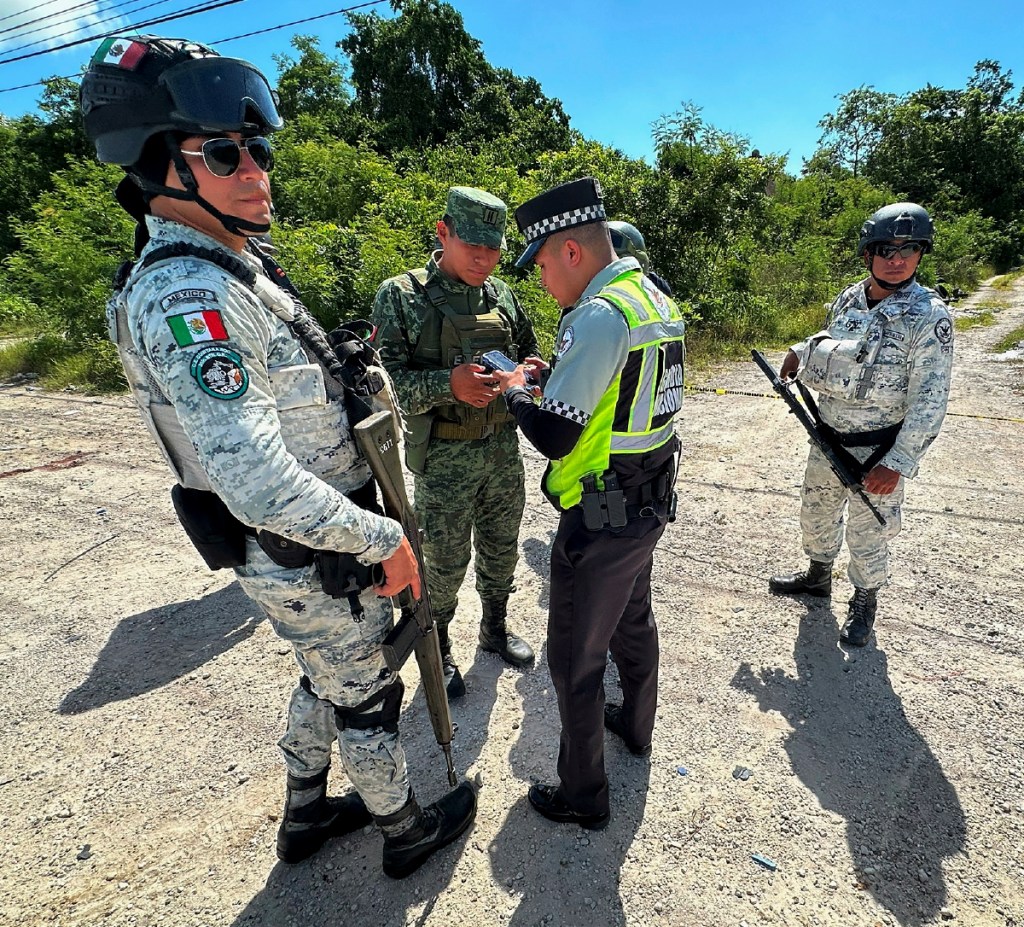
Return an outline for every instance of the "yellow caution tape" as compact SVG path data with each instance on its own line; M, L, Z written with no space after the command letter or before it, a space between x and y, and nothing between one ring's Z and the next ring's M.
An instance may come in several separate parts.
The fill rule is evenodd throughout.
M727 389L720 387L705 387L686 385L684 391L720 395L732 395L777 400L781 398L776 394L769 394ZM953 417L963 417L981 420L996 421L1024 424L1024 419L1009 417L964 413L948 411L946 416Z

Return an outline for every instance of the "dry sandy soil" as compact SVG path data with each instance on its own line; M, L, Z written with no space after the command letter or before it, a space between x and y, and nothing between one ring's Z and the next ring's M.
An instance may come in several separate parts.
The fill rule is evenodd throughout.
M653 591L662 639L661 705L650 762L607 743L614 818L603 833L551 824L529 810L527 785L553 777L559 719L543 652L534 671L518 674L475 648L476 598L468 579L454 636L470 692L455 708L457 769L481 782L479 817L469 835L401 883L380 872L381 837L371 829L333 842L309 862L289 868L275 861L273 842L283 797L283 771L274 745L296 671L288 651L227 574L208 572L186 541L168 504L169 479L128 397L91 398L10 384L0 387L0 608L3 722L0 732L0 925L226 925L695 925L1024 925L1024 658L1022 527L1024 523L1024 367L992 354L988 346L1024 320L1024 292L995 321L959 335L951 415L907 495L903 533L893 545L891 585L881 594L877 641L857 653L836 646L850 585L839 578L830 604L769 596L765 580L773 570L799 565L798 490L806 448L801 432L751 363L721 366L702 382L727 392L690 392L679 427L684 446L680 514L659 548ZM547 600L546 568L556 517L534 491L524 521L515 626L541 649ZM402 723L415 789L428 802L447 787L413 669ZM529 478L535 489L543 461L527 451ZM756 863L752 853L775 861L774 872Z

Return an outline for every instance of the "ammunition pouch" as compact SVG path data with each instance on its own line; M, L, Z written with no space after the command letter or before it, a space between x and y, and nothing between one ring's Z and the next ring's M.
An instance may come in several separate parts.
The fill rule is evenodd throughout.
M676 519L677 495L674 489L675 466L672 462L652 479L640 485L624 489L620 488L619 479L614 470L608 470L601 477L602 489L598 489L596 476L590 475L582 478L583 490L580 504L582 508L585 528L594 532L606 528L621 528L636 518L665 517L670 523Z
M327 550L316 550L303 544L262 529L256 534L257 542L266 555L277 565L287 569L299 569L315 563L320 578L322 591L333 598L347 597L354 620L361 621L364 611L359 600L360 592L372 586L382 583L384 579L383 567L379 563L365 564L359 562L353 554ZM380 508L376 500L376 483L372 479L363 486L348 494L350 501L362 508L380 513Z
M425 473L430 440L435 417L435 413L429 412L405 417L405 459L406 465L411 472L418 475Z
M257 542L265 554L277 565L287 569L298 569L309 565L313 562L314 550L300 543L265 530L259 530L256 536Z
M239 567L246 563L245 541L248 530L244 524L232 515L222 500L214 492L187 488L176 483L171 491L172 505L181 524L193 545L211 570Z

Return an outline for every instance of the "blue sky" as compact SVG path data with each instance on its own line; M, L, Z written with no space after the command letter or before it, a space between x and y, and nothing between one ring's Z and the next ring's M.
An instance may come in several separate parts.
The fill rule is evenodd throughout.
M600 0L454 0L471 35L480 40L489 62L538 79L547 95L560 98L576 130L638 158L652 156L651 123L689 100L702 107L704 117L718 128L743 134L764 153L789 154L792 172L816 148L819 118L836 107L836 95L864 84L898 94L925 86L963 87L978 59L993 58L1024 81L1024 22L1020 3L1007 0L933 0L929 3L871 2L843 5L826 2L733 0L729 3L652 0L644 4ZM339 9L346 0L307 0L289 5L276 0L245 0L225 9L169 23L153 30L212 42L229 36ZM221 45L222 53L247 58L274 75L273 53L286 51L295 30L319 35L327 52L347 28L344 15L313 23ZM0 68L0 89L78 70L97 42ZM85 35L111 28L115 24L92 25L115 0L98 0L67 15L79 18L73 23L52 26L51 33L82 26ZM40 88L0 94L0 113L15 115L34 109ZM49 0L48 4L20 17L0 20L0 31L28 19L80 4L82 0ZM1 17L46 0L0 0ZM140 15L157 15L186 6L185 0L169 0ZM0 44L0 56L23 40ZM391 15L387 3L374 8Z

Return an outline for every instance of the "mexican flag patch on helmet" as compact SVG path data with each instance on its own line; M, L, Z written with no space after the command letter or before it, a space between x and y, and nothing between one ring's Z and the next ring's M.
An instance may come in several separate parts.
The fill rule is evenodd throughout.
M105 40L98 48L91 61L92 65L104 64L116 66L128 70L135 70L146 54L148 47L145 43L126 38L111 37Z

